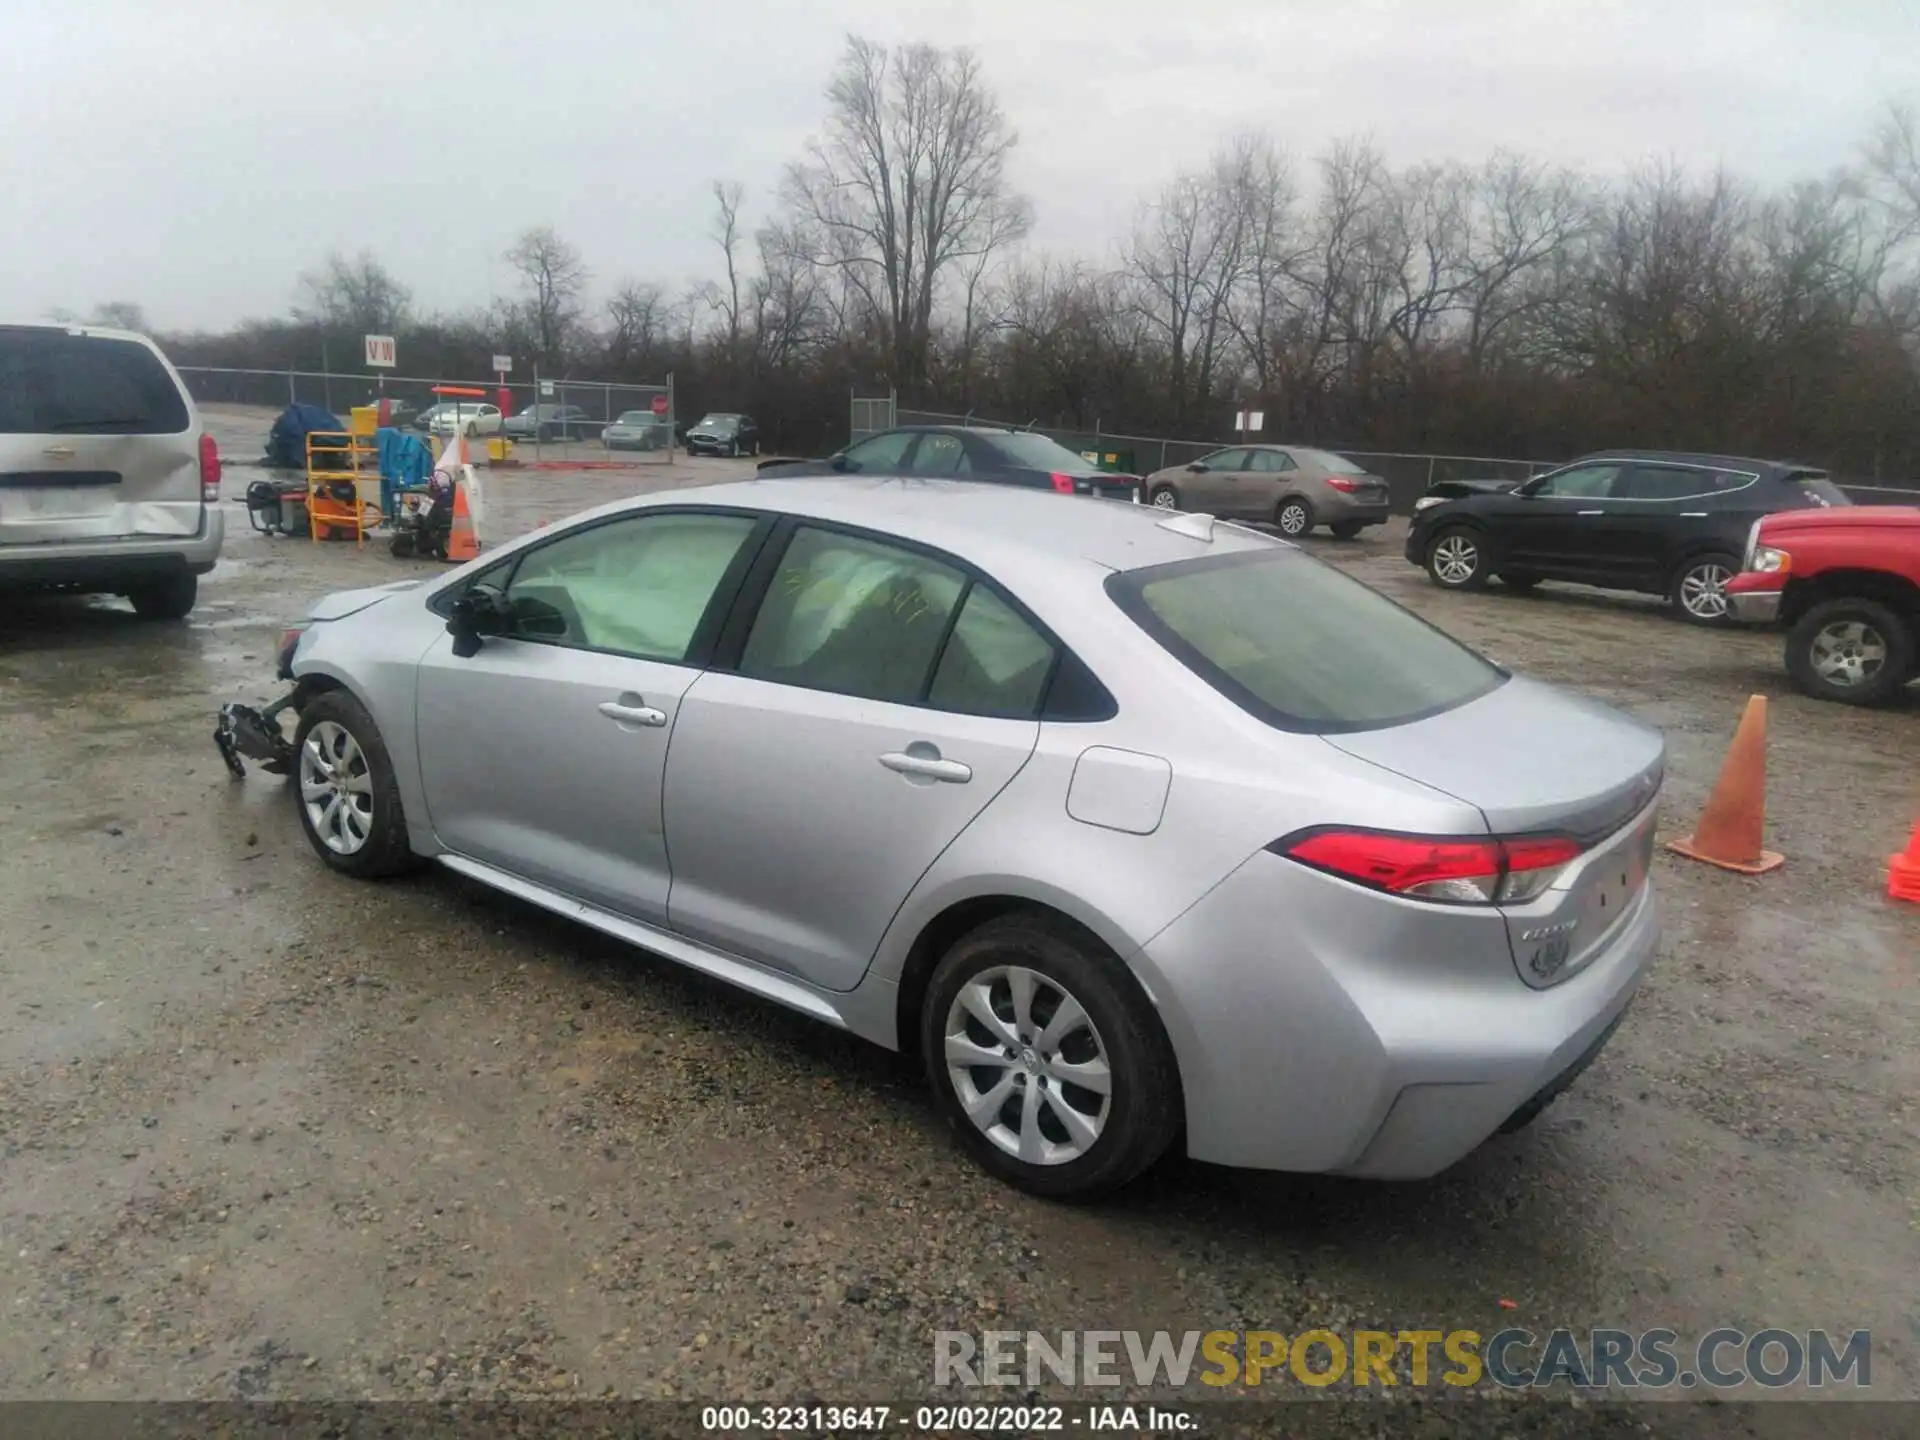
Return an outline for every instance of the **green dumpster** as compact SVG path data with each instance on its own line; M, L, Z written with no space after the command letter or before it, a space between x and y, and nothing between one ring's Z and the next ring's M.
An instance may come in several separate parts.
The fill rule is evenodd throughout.
M1134 452L1130 450L1088 450L1081 452L1082 457L1104 473L1137 474Z

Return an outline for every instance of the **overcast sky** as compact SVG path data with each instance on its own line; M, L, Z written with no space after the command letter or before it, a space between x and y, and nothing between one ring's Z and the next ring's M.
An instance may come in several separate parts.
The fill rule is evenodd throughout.
M1844 164L1888 98L1920 99L1920 0L1261 0L685 0L512 0L0 0L0 317L25 319L120 298L141 304L159 328L215 327L288 309L296 275L332 250L372 250L433 310L483 303L513 286L500 252L527 226L550 222L585 253L599 294L629 276L681 285L712 274L710 181L725 176L748 186L748 220L764 216L781 169L819 125L823 87L849 30L882 41L973 45L1021 136L1013 173L1037 206L1036 244L1108 257L1141 196L1239 128L1267 128L1302 158L1343 134L1369 133L1393 162L1480 157L1502 145L1605 173L1658 157L1777 182Z

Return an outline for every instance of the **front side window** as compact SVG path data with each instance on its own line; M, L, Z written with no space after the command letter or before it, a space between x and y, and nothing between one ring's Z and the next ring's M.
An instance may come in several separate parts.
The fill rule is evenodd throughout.
M1480 697L1504 682L1505 674L1488 661L1360 582L1303 554L1274 547L1153 567L1111 576L1106 589L1122 610L1195 674L1249 712L1277 728L1314 733L1339 733L1390 727L1450 710Z
M751 516L683 513L624 518L558 538L527 553L515 568L506 593L511 612L510 633L517 638L583 647L669 663L684 663L699 625L729 569L756 526Z
M1622 467L1610 464L1599 464L1573 467L1548 476L1534 483L1529 493L1536 497L1590 499L1604 498L1612 494Z
M908 450L919 436L919 431L895 431L873 436L850 447L844 454L847 470L866 473L884 473L901 469Z
M966 577L956 568L916 552L859 537L802 526L794 534L748 635L739 668L748 677L881 701L909 704L921 699L953 613L966 587Z
M1202 458L1199 463L1207 469L1215 471L1239 471L1246 465L1249 455L1248 450L1237 448L1215 452Z

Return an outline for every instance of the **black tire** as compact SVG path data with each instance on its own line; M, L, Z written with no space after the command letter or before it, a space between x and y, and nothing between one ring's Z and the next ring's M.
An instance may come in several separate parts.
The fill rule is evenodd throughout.
M1071 927L1041 915L1012 915L990 922L962 938L943 957L930 980L920 1016L921 1047L936 1102L966 1150L987 1171L1022 1190L1059 1200L1086 1200L1109 1192L1134 1179L1162 1156L1178 1132L1183 1116L1178 1071L1170 1044L1151 1005L1119 961ZM1107 1062L1111 1082L1103 1127L1083 1154L1059 1163L1026 1162L1002 1149L967 1116L946 1061L946 1029L949 1012L967 982L1001 965L1022 967L1073 996L1085 1011ZM1046 1077L1022 1073L1021 1086L1008 1097L1023 1095L1027 1084L1042 1084ZM1062 1136L1067 1133L1051 1108L1045 1113ZM1043 1025L1045 1017L1036 1003L1031 1019ZM1064 1105L1072 1103L1064 1090L1055 1090ZM1082 1103L1095 1097L1088 1091L1078 1091Z
M1732 617L1724 592L1724 583L1742 570L1739 557L1725 553L1714 552L1687 557L1677 566L1670 580L1667 597L1679 618L1691 624L1718 627L1732 624Z
M1180 497L1174 486L1163 484L1152 488L1148 497L1148 504L1153 507L1177 511L1182 508Z
M1311 532L1317 522L1311 502L1302 496L1287 496L1282 499L1276 508L1274 522L1281 533L1289 538L1301 538Z
M402 530L394 533L390 541L390 553L396 558L410 558L415 554L416 538L412 531Z
M1791 627L1785 643L1785 665L1798 690L1815 698L1866 707L1889 703L1915 673L1918 618L1870 598L1843 598L1823 602L1812 607ZM1825 638L1830 644L1841 637L1825 635L1832 628L1858 625L1862 631L1850 639L1871 654L1876 642L1881 656L1877 668L1858 667L1859 679L1845 684L1820 669L1815 649Z
M1484 587L1490 577L1484 536L1474 528L1456 525L1443 528L1429 540L1425 564L1431 581L1444 590L1476 590Z
M1502 573L1499 578L1503 586L1518 593L1530 593L1536 589L1540 582L1540 577L1524 574Z
M127 592L127 598L138 616L151 621L175 621L183 619L192 611L197 599L197 577L189 573L154 581Z
M556 437L553 428L544 424L536 428L535 438L537 443L544 444L551 444Z
M293 777L296 805L304 833L320 858L332 869L355 878L372 880L400 874L415 867L418 862L411 849L393 766L377 726L359 702L346 690L330 690L311 700L301 712L293 743L295 758ZM371 821L365 843L346 855L330 847L316 829L302 787L307 780L307 748L316 726L332 724L349 734L360 753L364 773L370 780Z
M1335 538L1344 541L1350 541L1356 539L1362 532L1365 527L1362 523L1348 521L1334 523L1329 527L1332 534Z

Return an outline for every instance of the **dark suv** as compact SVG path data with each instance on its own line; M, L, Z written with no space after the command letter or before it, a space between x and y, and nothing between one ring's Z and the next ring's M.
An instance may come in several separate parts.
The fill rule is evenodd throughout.
M1506 491L1468 494L1418 510L1406 541L1406 559L1425 568L1434 584L1449 589L1476 589L1496 574L1508 588L1524 591L1547 579L1666 596L1683 618L1698 624L1723 624L1730 618L1725 585L1739 570L1749 531L1763 515L1785 510L1847 505L1851 502L1823 471L1794 463L1675 452L1612 451L1586 456Z

